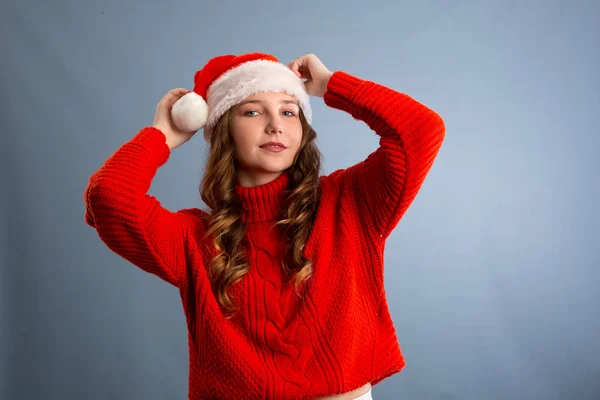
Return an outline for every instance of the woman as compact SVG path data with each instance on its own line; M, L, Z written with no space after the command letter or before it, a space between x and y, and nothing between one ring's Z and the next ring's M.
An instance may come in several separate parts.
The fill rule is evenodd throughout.
M302 56L285 66L268 53L216 56L194 75L194 90L173 89L158 104L153 125L145 128L120 148L92 175L85 193L86 219L110 249L144 270L178 287L188 327L189 359L189 399L371 399L371 386L400 371L405 364L385 297L383 263L385 242L419 191L445 136L444 122L436 113L403 93L340 71L330 72L314 54ZM322 97L326 104L366 123L380 138L379 147L360 163L320 177L320 154L316 146L309 96ZM200 194L210 211L193 208L170 212L147 193L157 169L168 160L171 151L189 140L202 127L210 150ZM337 140L349 140L344 132L337 132Z

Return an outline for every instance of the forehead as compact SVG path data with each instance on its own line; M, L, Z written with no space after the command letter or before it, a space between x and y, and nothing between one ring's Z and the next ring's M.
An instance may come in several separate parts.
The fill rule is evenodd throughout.
M275 103L286 102L293 102L298 104L298 101L292 96L286 93L280 92L260 92L247 97L242 101L241 100L240 105L249 102L253 102L257 101L262 102L271 102Z

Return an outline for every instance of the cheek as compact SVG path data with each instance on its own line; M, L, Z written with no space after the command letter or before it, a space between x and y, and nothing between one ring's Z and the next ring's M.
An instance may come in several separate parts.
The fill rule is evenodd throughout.
M252 150L253 145L248 141L248 138L241 135L241 136L237 138L234 140L235 150L236 155L237 159L242 159L242 160L248 157Z
M249 139L250 135L248 133L248 127L244 126L244 124L234 120L231 125L231 136L235 146L236 146L236 149L242 150L248 148L249 144Z
M302 139L302 127L300 122L299 122L291 129L293 130L289 131L294 133L291 135L291 142L293 142L295 148L298 149L301 143Z

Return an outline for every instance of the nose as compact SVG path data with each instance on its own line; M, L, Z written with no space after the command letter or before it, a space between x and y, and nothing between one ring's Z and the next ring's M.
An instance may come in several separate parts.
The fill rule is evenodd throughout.
M274 117L270 118L269 122L267 126L267 133L272 134L280 134L284 132L284 128L282 119L276 116L272 116Z

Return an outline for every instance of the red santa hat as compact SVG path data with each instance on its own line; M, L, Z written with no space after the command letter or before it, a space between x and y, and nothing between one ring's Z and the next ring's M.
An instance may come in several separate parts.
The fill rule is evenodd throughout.
M192 132L204 127L204 139L209 142L212 130L219 119L229 108L239 103L249 96L261 92L281 92L286 93L296 98L308 122L312 122L312 112L307 91L303 81L285 65L281 63L274 56L263 53L251 53L237 56L233 55L218 56L210 59L204 67L195 73L193 91L186 94L174 103L171 112L174 124L183 131Z

